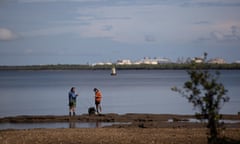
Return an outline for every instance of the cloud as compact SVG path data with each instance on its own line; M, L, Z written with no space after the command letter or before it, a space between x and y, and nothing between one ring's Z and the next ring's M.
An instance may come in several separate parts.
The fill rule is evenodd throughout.
M57 2L57 0L18 0L18 2L23 3L28 3L41 2Z
M17 36L15 33L10 30L6 28L0 28L0 41L7 41L15 39Z
M48 2L74 2L72 1L79 2L98 2L103 0L18 0L18 2L23 3L33 3Z
M210 22L208 21L198 21L193 24L199 25L206 24L210 24Z
M240 40L240 27L235 25L231 25L233 26L228 27L228 30L221 30L223 31L219 30L221 29L210 32L209 36L205 37L202 37L197 40L200 41L207 41L224 42L239 42Z
M214 7L223 7L227 6L234 7L239 7L240 5L240 4L239 0L180 0L182 1L176 0L115 0L117 1L111 0L18 0L18 2L23 3L34 3L53 2L71 2L90 3L97 3L101 5L103 4L110 5L120 6L127 5L153 5L157 4L164 5L176 5L187 6Z
M79 27L81 37L94 38L108 38L114 41L125 43L144 43L149 42L162 43L162 41L165 43L173 43L169 41L186 41L189 37L191 38L193 37L185 34L180 36L179 37L179 33L187 33L191 30L188 25L192 23L192 19L191 22L188 16L192 15L182 7L161 5L132 5L130 6L110 6L79 8L77 12L78 16L74 19L80 21L78 22L88 23L88 25L80 26ZM207 19L206 21L203 23L207 23ZM180 26L176 26L177 23ZM165 14L168 13L168 15Z
M110 31L114 28L113 27L112 25L107 25L103 26L102 30L105 31Z
M239 18L231 11L225 12L226 9L233 9L231 8L208 7L201 9L192 7L188 8L182 7L181 4L186 3L197 5L203 3L213 3L217 5L218 3L231 4L237 3L237 0L184 0L180 2L177 0L165 1L167 0L121 0L117 1L107 0L49 0L42 0L46 2L72 2L74 1L79 3L75 3L74 8L71 12L72 15L68 14L68 20L51 20L51 26L28 31L20 33L24 36L54 36L68 34L73 34L83 38L102 38L123 43L142 43L153 42L161 44L170 43L185 43L190 42L199 38L199 36L201 41L212 39L210 40L237 39L238 37L238 28L233 28L231 34L230 31L226 32L224 26L224 31L220 28L213 27L219 23L223 23L228 20L227 17L232 14L233 19ZM40 2L40 0L19 0L23 2ZM86 5L81 3L86 1Z
M240 39L240 28L234 25L232 26L231 27L227 33L219 32L220 31L215 31L211 33L212 38L213 38L218 41L239 41Z
M156 39L153 35L145 35L145 41L149 42L153 42L157 40Z
M225 37L223 33L218 31L214 31L210 33L211 37L215 40L221 41L224 40L224 36Z
M28 37L46 36L53 36L60 35L68 33L74 33L78 31L78 27L76 26L57 26L53 27L50 27L48 28L35 30L26 32L21 32L21 34L20 32L21 36Z
M188 1L183 1L182 6L191 6L206 7L240 7L240 4L239 0L192 0Z

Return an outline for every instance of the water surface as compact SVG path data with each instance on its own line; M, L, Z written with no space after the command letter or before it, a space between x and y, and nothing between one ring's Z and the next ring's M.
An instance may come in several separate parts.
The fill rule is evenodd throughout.
M171 91L171 87L176 86L181 87L188 78L188 76L184 70L119 70L117 76L110 76L110 70L82 70L78 71L0 71L0 117L20 115L64 115L68 114L68 92L72 86L76 87L77 91L80 95L77 100L77 114L87 113L87 109L92 106L94 106L94 97L93 88L96 87L102 91L103 97L102 105L103 107L103 113L119 113L117 114L134 113L179 114L193 114L196 112L188 101L176 92ZM240 70L223 70L221 73L221 78L220 80L229 91L228 94L231 98L229 102L225 104L221 112L227 114L237 114L240 110Z

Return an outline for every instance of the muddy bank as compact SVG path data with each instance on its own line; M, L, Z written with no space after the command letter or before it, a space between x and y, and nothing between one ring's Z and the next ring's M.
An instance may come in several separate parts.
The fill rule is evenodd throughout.
M180 115L158 114L126 114L122 115L114 114L106 114L95 116L90 116L85 114L69 118L68 116L21 116L0 118L0 123L28 123L47 122L45 123L54 122L101 122L127 122L130 124L119 124L108 127L100 128L74 128L34 129L16 130L12 129L4 130L0 130L0 143L3 144L15 143L24 144L53 144L57 143L66 144L106 144L111 144L115 143L120 144L170 144L207 144L207 132L206 125L202 123L189 122L189 119L196 118L192 115ZM226 129L223 130L221 134L224 138L224 143L233 144L240 143L240 123L229 123L225 125ZM240 120L240 115L224 115L222 119L235 120Z
M35 123L40 122L44 123L44 122L48 123L55 122L126 122L130 124L121 124L113 125L110 127L120 128L124 127L125 128L130 127L151 128L178 128L182 127L189 128L194 128L205 127L205 123L194 122L190 122L190 119L195 119L195 115L184 115L162 114L127 114L121 115L111 113L113 114L109 114L93 115L89 116L88 114L78 115L73 117L65 116L44 115L40 116L20 116L10 117L0 118L0 123ZM228 120L239 121L235 123L225 123L225 126L231 128L240 128L240 115L223 115L222 118L224 120Z
M54 115L24 115L20 116L6 117L0 118L0 123L3 122L20 122L18 123L25 122L66 122L70 120L74 120L82 122L92 122L96 121L109 122L127 122L140 121L144 122L153 121L169 121L167 120L171 119L174 121L186 121L191 118L195 118L195 116L193 115L187 115L167 114L140 114L130 113L121 115L113 113L108 113L110 114L90 115L86 114L78 115L70 117L67 115L62 116ZM240 115L228 115L224 114L223 116L222 114L222 119L233 120L240 120Z
M180 115L160 114L127 114L121 115L113 113L109 113L111 114L92 115L84 114L70 117L66 115L65 116L49 115L24 115L20 116L8 117L0 118L0 123L3 122L8 122L19 123L24 122L28 123L33 122L68 122L69 120L73 120L83 122L93 122L97 121L106 122L127 122L140 121L144 122L151 121L166 121L169 119L182 120L190 118L196 118L192 115ZM233 119L240 119L240 117L231 114L230 118Z

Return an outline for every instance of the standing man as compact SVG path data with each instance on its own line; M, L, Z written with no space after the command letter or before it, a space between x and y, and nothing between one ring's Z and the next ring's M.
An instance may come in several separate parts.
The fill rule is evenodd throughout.
M76 102L78 101L76 101L78 94L76 94L76 88L74 87L72 87L68 94L69 98L69 116L73 116L71 115L75 116Z
M101 104L100 106L101 103L102 95L100 91L101 90L99 90L96 88L93 89L93 90L95 93L95 103L97 112L99 115L102 111Z

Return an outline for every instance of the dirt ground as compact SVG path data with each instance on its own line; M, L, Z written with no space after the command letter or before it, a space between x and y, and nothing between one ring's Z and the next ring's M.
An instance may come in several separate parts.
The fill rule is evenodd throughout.
M4 130L0 130L0 144L115 144L185 144L207 144L207 130L204 124L196 123L190 123L186 120L194 116L180 115L164 115L142 114L128 114L124 115L110 114L106 115L96 116L91 116L83 115L72 118L65 116L26 116L2 118L1 117L0 122L9 122L13 123L30 122L46 122L69 121L85 121L126 122L130 122L130 124L114 125L109 127L99 128L70 128L48 129L34 129L16 130L12 129ZM221 132L221 135L224 139L224 143L233 144L240 144L240 126L239 122L234 124L227 124L225 129ZM224 119L240 120L239 115L225 115ZM173 122L168 122L170 118Z
M139 128L81 128L79 129L43 129L21 130L12 130L0 131L0 143L3 144L207 144L206 129L202 128L145 128L147 129ZM229 140L231 144L238 143L240 142L240 129L231 128L224 131L225 135Z

